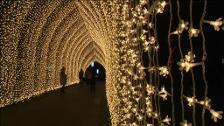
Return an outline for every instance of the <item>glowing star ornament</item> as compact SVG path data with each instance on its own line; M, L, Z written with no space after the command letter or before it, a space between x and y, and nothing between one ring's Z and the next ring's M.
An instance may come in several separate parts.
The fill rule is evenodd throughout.
M167 4L165 1L159 1L157 7L155 9L157 14L158 13L163 13L164 9Z
M153 85L149 84L147 84L146 89L148 96L150 96L154 94L155 92L155 87Z
M196 104L195 103L197 102L197 99L194 97L186 97L186 98L188 102L188 106L192 106Z
M166 91L164 86L160 88L162 89L158 92L160 97L162 97L163 100L167 100L168 92Z
M182 70L180 71L185 70L187 72L193 67L203 64L201 63L193 63L194 61L195 55L193 53L189 52L187 53L189 54L185 55L185 58L180 60L181 61L177 62L177 65L179 65L179 70Z
M149 28L153 28L154 26L152 22L148 23Z
M165 125L170 125L171 119L171 117L170 119L168 115L161 121L166 124L163 125L167 124Z
M160 67L158 68L160 72L158 73L163 76L167 76L169 73L168 68L165 66Z
M211 99L207 98L205 100L197 102L200 104L204 106L208 109L212 108L211 107L210 103L211 101Z
M200 32L200 30L194 28L190 28L188 32L189 32L189 36L190 38L194 37L198 37L198 36Z
M179 24L177 29L171 33L169 34L173 35L177 35L183 33L183 31L188 29L188 24L189 24L186 20L186 22L183 20L181 20Z
M140 126L135 122L134 122L130 125L133 126Z
M149 43L152 45L154 45L156 41L154 36L150 36L149 39Z
M222 22L222 18L218 18L218 19L214 21L210 21L204 20L204 23L207 23L213 26L215 30L216 31L220 31L220 27L222 27L224 20Z
M209 110L211 114L212 114L211 119L213 119L214 122L217 122L217 119L222 119L222 117L223 111L216 111L212 109Z
M180 126L192 126L192 124L187 122L187 120L184 120L184 121L180 123Z
M142 6L146 5L148 0L140 0L140 5Z
M187 21L185 22L184 20L180 20L182 21L180 22L178 30L181 31L189 29L188 28L189 21L188 23Z
M190 62L194 62L194 58L196 57L195 54L193 54L190 50L186 56L185 54L185 61Z
M189 72L190 69L196 66L198 66L202 64L203 63L193 63L187 62L182 59L176 64L179 65L179 70L182 70L180 71L185 70L187 72Z

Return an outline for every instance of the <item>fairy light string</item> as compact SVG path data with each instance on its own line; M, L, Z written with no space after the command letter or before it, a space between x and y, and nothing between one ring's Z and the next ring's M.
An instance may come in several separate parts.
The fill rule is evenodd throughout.
M200 29L201 33L200 31L202 38L203 49L202 64L202 74L205 87L204 92L204 102L206 101L208 92L208 85L205 73L205 63L207 56L205 41L206 41L205 38L203 27L203 22L206 15L207 1L207 0L204 1L203 11L200 21ZM201 114L202 118L202 126L205 126L205 114L206 106L203 106L202 115Z
M172 114L172 125L175 126L175 112L174 97L174 85L172 71L172 51L171 40L170 42L171 38L170 35L172 26L173 16L172 8L172 4L171 0L169 0L169 10L170 18L169 22L168 35L167 33L168 37L168 40L167 40L169 48L169 55L167 65L170 72L169 77L170 77L171 91L171 96L172 94L171 98Z
M182 120L183 122L185 120L185 116L184 103L183 95L184 87L183 88L184 84L183 85L184 81L184 75L182 70L181 72L181 93L180 97L181 101L181 112L182 110L181 114ZM181 46L181 34L178 34L178 46L181 57L182 60L183 58L183 52ZM177 14L179 22L180 23L182 21L180 15L180 4L179 0L177 0Z

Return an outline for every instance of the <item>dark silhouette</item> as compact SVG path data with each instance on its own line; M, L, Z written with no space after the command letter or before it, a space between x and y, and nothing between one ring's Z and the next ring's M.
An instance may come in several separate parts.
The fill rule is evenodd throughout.
M62 67L60 74L60 84L62 85L61 92L64 93L65 91L65 86L67 82L67 76L65 72L65 67Z
M86 81L87 85L91 85L92 75L91 71L89 70L87 70L86 73Z
M91 93L94 93L95 91L96 80L96 76L94 70L91 71L92 77L90 85L90 89Z
M79 76L80 84L83 84L83 79L84 71L81 69L79 73Z

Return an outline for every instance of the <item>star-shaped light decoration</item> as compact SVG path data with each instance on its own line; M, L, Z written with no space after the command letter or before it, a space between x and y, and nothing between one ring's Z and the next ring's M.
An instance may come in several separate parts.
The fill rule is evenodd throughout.
M166 91L164 86L160 88L162 89L159 91L159 96L162 97L163 100L167 100L168 92Z
M154 45L156 41L154 36L150 36L149 39L149 43L152 45Z
M130 125L133 126L140 126L135 122L134 122Z
M177 63L179 66L179 70L182 70L180 71L185 70L187 72L190 70L193 65L191 64L193 63L186 62L186 61L182 59Z
M188 106L193 106L197 101L198 100L194 97L186 97L186 98L188 102Z
M194 28L190 28L188 32L189 32L189 34L190 38L194 37L198 37L198 36L200 32L200 30Z
M149 44L151 43L145 40L143 44L143 48L145 52L149 50Z
M154 94L155 92L155 87L153 85L149 84L147 84L146 89L148 96L150 96Z
M165 66L161 66L163 67L160 67L157 69L161 72L158 73L163 76L167 76L169 73L168 68Z
M217 122L217 119L222 119L222 117L223 111L216 111L212 109L209 110L211 114L212 114L211 119L213 119L214 122Z
M161 121L167 125L170 125L171 119L171 117L170 119L168 115Z
M148 24L149 28L153 28L154 26L152 22L149 22Z
M224 20L222 22L222 18L218 18L218 19L214 21L210 21L204 20L204 23L207 23L213 26L215 30L216 31L220 31L220 28L224 23L223 24Z
M192 124L187 122L187 120L184 120L184 121L180 123L180 126L192 126Z
M140 5L143 6L147 4L148 3L147 0L140 0Z
M157 3L157 7L155 9L157 14L158 13L163 13L164 9L167 4L166 1L160 1Z
M183 32L183 31L188 29L189 22L182 20L181 19L178 29L179 31Z
M196 57L195 54L193 54L190 50L186 56L185 54L185 61L190 62L194 62L194 58Z
M183 20L181 20L179 24L177 29L171 33L169 34L173 35L171 34L177 35L183 33L183 31L188 29L188 24L189 24L186 20L186 22Z
M181 61L177 62L177 65L179 65L179 70L182 70L180 71L185 70L187 72L193 67L203 64L201 63L193 63L194 61L195 55L193 53L189 52L187 53L189 54L185 55L185 58L180 60Z
M204 106L208 109L212 108L211 107L210 103L211 101L211 99L207 98L205 100L197 102L200 104Z

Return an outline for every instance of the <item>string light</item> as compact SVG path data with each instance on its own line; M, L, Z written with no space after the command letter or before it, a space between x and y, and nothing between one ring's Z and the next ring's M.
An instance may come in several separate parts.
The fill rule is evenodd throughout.
M165 66L160 67L158 68L160 72L159 74L163 76L167 76L169 73L168 68Z
M194 28L190 28L188 32L189 32L189 36L192 37L198 37L198 35L200 31L199 30Z
M224 26L223 25L224 20L223 22L222 19L223 18L218 18L218 19L214 21L210 21L204 20L204 23L207 23L213 26L215 31L220 31L220 27Z
M167 124L165 125L170 125L171 119L171 117L170 119L168 115L161 121L166 124L162 124L164 125Z
M192 124L187 122L187 120L184 120L184 122L181 122L180 125L183 126L192 126Z
M161 87L161 89L158 94L159 94L160 98L161 96L163 100L167 100L167 97L169 93L165 90L165 87Z
M188 102L188 106L193 106L197 101L198 100L194 97L186 97L186 98Z
M174 35L172 34L177 35L183 33L184 30L188 30L188 26L189 22L185 22L184 20L181 20L178 26L177 30L174 31L170 33L170 35Z
M187 55L185 55L185 59L181 59L177 64L179 65L179 68L181 71L184 70L187 72L193 67L200 65L202 65L202 63L193 63L194 61L195 55L190 52L189 51Z
M213 118L214 122L217 122L217 119L222 119L222 115L220 115L224 113L221 111L216 111L212 109L211 109L209 110L212 115L211 118L212 120Z

